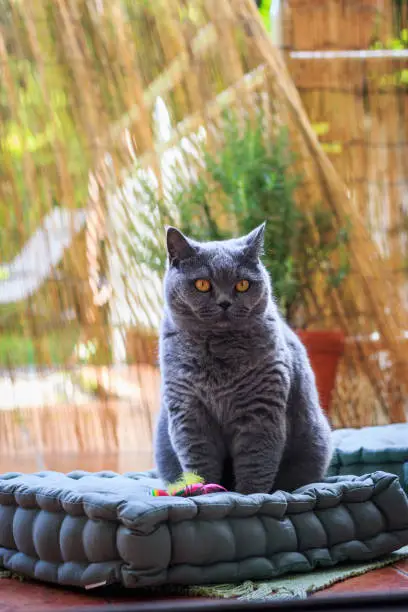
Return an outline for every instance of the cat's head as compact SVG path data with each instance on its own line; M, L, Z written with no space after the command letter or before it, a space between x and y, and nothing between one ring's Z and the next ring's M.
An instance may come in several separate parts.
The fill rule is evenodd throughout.
M165 298L167 307L178 326L187 329L223 329L245 327L263 316L270 300L271 287L269 277L260 260L263 248L265 223L247 235L236 239L214 242L201 243L187 237L174 227L167 228L168 267L165 278Z

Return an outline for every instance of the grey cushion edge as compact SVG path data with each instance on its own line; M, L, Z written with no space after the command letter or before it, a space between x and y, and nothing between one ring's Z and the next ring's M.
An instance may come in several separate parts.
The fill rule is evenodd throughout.
M287 513L303 512L329 504L333 506L342 502L351 502L370 498L390 486L398 487L398 477L394 474L379 471L372 474L328 477L324 482L308 485L292 493L278 491L272 494L257 494L245 496L230 492L186 498L176 497L152 497L146 496L138 503L136 508L121 497L112 495L112 503L108 503L105 493L82 492L77 494L63 489L59 490L54 487L47 487L46 476L41 484L15 483L11 480L0 477L0 506L9 505L55 512L62 512L74 516L82 516L97 520L104 520L118 521L127 527L148 534L159 523L187 520L191 520L197 517L204 518L246 517L264 513L280 518ZM93 474L83 472L84 476L100 476L101 472ZM112 477L120 476L112 472ZM50 475L59 475L51 471Z

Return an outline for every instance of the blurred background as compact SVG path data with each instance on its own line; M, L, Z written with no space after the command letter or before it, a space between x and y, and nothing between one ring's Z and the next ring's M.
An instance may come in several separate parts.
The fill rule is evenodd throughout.
M31 471L40 469L141 470L152 466L151 440L159 399L160 375L157 362L157 338L162 306L161 280L165 266L164 225L169 222L200 239L219 239L239 235L267 219L265 263L271 274L278 304L309 350L324 405L334 427L350 427L407 420L408 338L408 6L405 0L196 0L0 0L0 471Z

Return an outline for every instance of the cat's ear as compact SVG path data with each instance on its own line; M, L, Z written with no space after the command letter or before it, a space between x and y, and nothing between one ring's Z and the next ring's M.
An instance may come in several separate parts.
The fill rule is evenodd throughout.
M196 254L196 250L183 233L176 228L167 226L166 228L167 250L170 264L175 266L179 262L194 256Z
M264 237L266 222L264 222L244 237L245 243L245 254L249 257L255 259L259 258L263 254L264 246Z

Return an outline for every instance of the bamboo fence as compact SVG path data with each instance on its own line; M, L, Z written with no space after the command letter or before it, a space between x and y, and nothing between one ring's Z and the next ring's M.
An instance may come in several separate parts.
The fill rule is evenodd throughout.
M399 17L395 12L396 4L390 1L365 0L350 2L346 0L329 0L311 5L299 0L291 0L286 6L284 18L284 47L290 73L309 118L329 159L349 189L351 201L359 211L388 266L395 284L399 289L400 309L406 309L408 293L407 278L407 254L408 120L408 84L407 79L408 51L401 58L389 51L376 50L373 54L365 53L375 41L382 41L383 46L408 24L407 6L402 3ZM390 408L404 402L400 386L388 366L387 349L376 335L356 345L352 338L359 334L359 319L357 318L341 368L333 408L340 422L355 425L388 421L388 412L381 415L381 396ZM368 363L376 362L381 364L382 375L377 385L372 385L366 372L360 367L362 345ZM369 306L361 301L355 306L364 318L370 318ZM364 52L341 54L347 50ZM347 299L355 299L354 293Z
M368 49L376 39L386 41L392 38L395 32L396 21L395 16L395 3L391 0L318 0L312 3L307 0L289 0L283 3L285 28L284 45L289 51L345 50ZM402 7L402 20L406 19L406 8Z
M308 117L316 99L307 100L307 86L302 91L301 67L286 63L263 28L253 0L142 1L126 0L104 3L97 0L33 0L29 3L3 0L0 21L0 179L1 263L12 260L52 208L63 204L69 211L86 210L88 229L67 246L64 257L54 268L46 285L22 304L10 306L0 317L0 331L4 336L12 330L34 340L38 377L55 368L48 335L53 328L60 334L68 327L66 312L74 313L70 320L83 345L91 341L96 347L95 372L117 376L112 364L112 310L109 289L115 279L109 277L109 260L116 260L115 276L121 279L129 304L136 305L136 324L144 314L149 321L153 312L160 313L160 292L154 289L143 302L129 279L143 277L143 287L150 277L136 259L128 260L112 229L118 216L125 219L142 204L127 188L129 176L147 170L155 177L158 190L167 182L164 160L171 151L182 151L183 164L197 172L196 158L185 152L187 142L193 151L198 133L210 134L218 126L223 110L232 108L250 113L261 106L268 120L266 133L272 137L277 126L288 125L304 181L298 193L299 203L307 213L312 203L321 201L332 213L336 223L351 222L350 258L352 271L345 285L327 300L320 294L318 281L308 317L320 327L342 327L350 339L345 368L353 372L350 387L362 377L378 407L349 400L341 406L344 383L337 396L338 423L368 423L380 418L390 422L405 419L403 392L408 376L408 354L403 335L408 328L408 312L401 304L404 279L396 280L394 263L368 224L363 199L368 187L360 177L377 179L380 166L390 181L407 179L392 156L385 167L380 153L373 153L370 165L358 143L367 136L360 133L357 84L351 95L333 90L331 99L311 121L330 122L330 138L341 139L349 153L340 162L324 152ZM137 401L117 399L112 384L101 385L107 396L102 402L1 411L0 437L2 452L18 453L29 444L40 452L77 451L115 452L124 448L150 448L151 422L158 403L158 372L152 364L131 371L140 392ZM165 137L159 135L153 118L159 100L165 104L171 120ZM380 98L369 98L376 106L372 142L382 134ZM381 355L386 354L386 368L366 340L374 334L381 346ZM70 354L59 368L81 370L81 362ZM11 354L4 374L14 379L20 374ZM119 312L115 316L116 331L123 336L128 332ZM345 90L344 73L333 65L330 69ZM157 241L162 241L162 227L156 227ZM355 205L354 183L359 194L359 204ZM406 97L400 98L406 114ZM395 118L395 135L400 121Z

